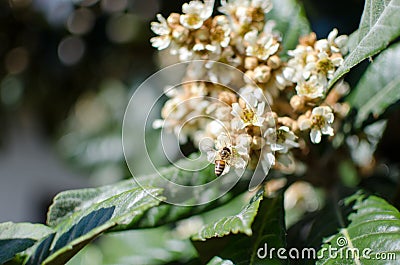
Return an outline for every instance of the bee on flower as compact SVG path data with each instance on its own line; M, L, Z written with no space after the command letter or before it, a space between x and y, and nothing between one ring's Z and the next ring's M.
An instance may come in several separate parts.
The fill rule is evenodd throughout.
M243 172L247 165L249 160L249 152L250 144L249 137L243 134L235 136L236 135L229 135L229 136L225 133L221 133L217 138L215 142L215 149L210 148L207 152L207 157L208 161L215 164L215 172L217 176L221 176L227 174L230 170L231 167L235 168L237 173L243 173Z

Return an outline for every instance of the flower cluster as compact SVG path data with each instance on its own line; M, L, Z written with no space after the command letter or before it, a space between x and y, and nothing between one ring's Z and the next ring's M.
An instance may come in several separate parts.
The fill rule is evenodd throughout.
M301 160L298 154L305 153L308 144L318 144L322 139L322 135L334 136L334 122L346 115L348 109L345 104L337 102L348 90L347 83L341 82L328 92L328 84L337 68L342 64L347 36L338 36L338 32L335 28L326 39L317 40L315 32L300 38L296 48L287 52L289 60L283 60L281 56L283 52L280 34L274 30L274 22L265 18L272 7L270 0L221 0L219 11L223 14L212 17L214 2L205 0L204 2L195 0L182 5L182 14L172 13L167 19L158 14L158 22L152 22L151 27L157 36L151 39L152 45L160 50L167 49L182 62L191 62L182 86L166 89L166 95L171 98L165 103L161 114L162 120L155 121L154 127L161 127L175 133L182 143L190 139L202 150L201 144L205 138L209 139L208 157L211 162L224 159L227 165L223 174L232 169L256 168L259 162L266 173L272 167L286 173L290 173L296 170L296 161ZM229 149L229 156L220 152Z

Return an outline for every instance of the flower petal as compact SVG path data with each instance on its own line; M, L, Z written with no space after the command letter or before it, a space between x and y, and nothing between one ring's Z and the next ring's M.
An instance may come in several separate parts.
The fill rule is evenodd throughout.
M300 121L298 125L299 125L299 129L302 131L309 129L311 127L312 123L310 119L304 119Z
M321 130L322 134L327 135L333 136L334 135L334 131L332 127L328 125L326 125L322 127Z
M320 143L321 139L321 135L322 135L320 130L316 129L312 129L310 133L310 136L312 143L316 144Z

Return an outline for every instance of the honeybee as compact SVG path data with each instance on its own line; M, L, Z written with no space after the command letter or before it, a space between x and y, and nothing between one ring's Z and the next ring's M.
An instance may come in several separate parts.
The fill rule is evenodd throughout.
M219 151L218 156L219 154L219 159L216 159L215 162L215 174L217 177L221 176L225 169L226 165L229 165L228 161L230 158L232 153L230 148L226 147L223 147L221 151Z

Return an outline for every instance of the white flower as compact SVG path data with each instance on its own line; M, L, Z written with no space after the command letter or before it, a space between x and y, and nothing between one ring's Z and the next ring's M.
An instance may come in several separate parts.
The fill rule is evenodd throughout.
M240 97L243 98L246 103L251 106L256 106L258 102L262 102L267 100L266 99L262 90L257 86L251 85L253 84L248 84L240 89L239 92Z
M162 117L165 119L171 119L178 120L183 118L190 110L183 100L179 97L175 97L170 99L165 103L161 113L162 113Z
M304 73L306 65L309 63L315 62L317 58L314 54L314 50L310 46L298 45L295 50L289 50L288 55L292 57L288 62L286 66L283 71L283 76L288 80L294 83L301 81L299 80L307 79L310 75L310 73Z
M256 8L260 8L264 13L268 13L272 8L273 4L272 5L272 1L268 0L251 0L251 7Z
M180 23L187 28L192 30L197 29L198 29L203 25L204 21L210 17L212 13L213 8L214 7L209 4L214 1L205 1L205 4L200 1L192 1L188 3L184 3L182 7L182 11L184 14L180 16Z
M229 21L228 20L225 16L216 16L213 20L213 24L211 29L210 31L210 35L211 45L215 45L220 46L225 48L229 45L230 39L231 30Z
M264 61L268 59L269 57L277 52L279 48L279 44L274 38L272 34L264 33L258 34L257 30L253 30L245 34L244 38L248 45L246 49L246 56L253 56L259 59Z
M259 102L255 95L248 93L250 94L244 95L248 97L246 98L243 96L245 103L243 108L237 103L232 103L232 110L231 114L235 117L232 120L231 125L234 130L239 130L243 129L247 126L253 126L262 127L265 120L264 114L265 110L265 102Z
M256 17L258 21L262 17L272 9L272 2L269 0L239 0L231 1L227 2L226 0L221 0L221 7L219 7L219 11L229 16L234 16L242 24L248 24L252 22Z
M299 147L299 143L295 142L297 138L295 134L286 126L280 126L275 132L275 128L270 128L266 130L265 135L266 139L266 143L270 145L272 151L276 151L280 153L287 153L290 149Z
M312 99L318 98L324 96L324 86L318 82L318 80L316 76L311 76L311 78L307 81L302 81L297 83L296 87L296 91L299 96L306 97Z
M171 30L166 20L161 14L157 14L157 18L159 22L151 22L151 28L153 32L159 36L151 38L150 40L152 44L152 46L158 49L158 50L162 50L166 48L170 45L171 41Z
M322 135L328 135L333 136L334 132L331 125L334 120L334 115L331 108L327 106L321 106L319 107L315 107L312 111L310 119L304 119L299 122L299 126L300 130L306 130L311 128L310 136L312 143L320 143Z
M315 49L320 52L335 53L340 53L345 54L347 51L345 45L347 43L348 37L347 35L336 36L338 35L338 31L335 27L329 34L327 38L328 39L324 39L318 40L315 44Z
M316 75L318 79L318 80L322 85L326 86L328 80L332 79L333 76L336 69L341 65L343 61L343 57L329 57L327 53L325 52L320 52L318 55L318 59L319 60L310 62L306 65L303 74L303 78L307 79L312 75Z

